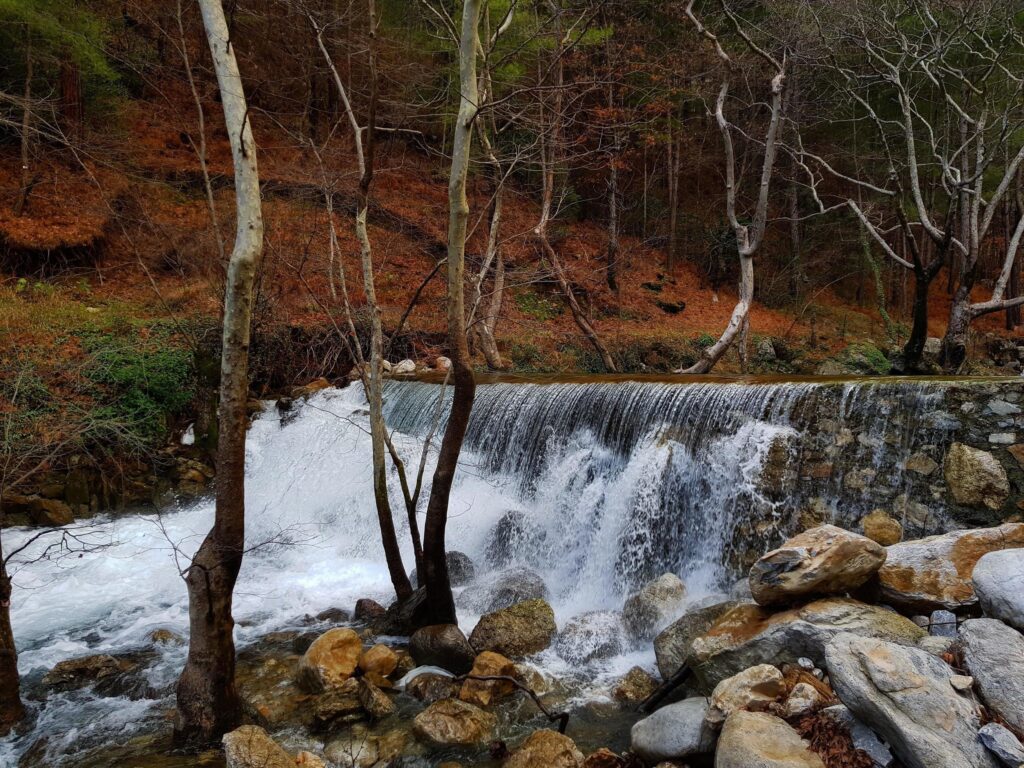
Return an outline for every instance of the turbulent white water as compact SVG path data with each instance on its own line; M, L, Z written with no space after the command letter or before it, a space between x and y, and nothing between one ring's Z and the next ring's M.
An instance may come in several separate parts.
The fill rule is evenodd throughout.
M694 598L729 584L727 557L741 523L793 516L796 507L764 496L758 484L769 450L789 451L796 434L791 418L817 385L665 384L622 382L611 384L481 385L450 508L449 547L468 553L483 572L494 553L493 528L509 510L519 510L530 534L510 556L540 572L549 587L559 624L588 609L619 608L628 589L668 569L684 577ZM321 392L286 417L270 406L250 430L247 452L247 524L249 545L236 593L237 639L241 646L272 630L298 625L302 617L332 607L350 608L358 597L389 598L390 586L379 543L369 467L370 450L364 399L359 387ZM23 674L30 683L63 658L147 647L149 633L161 627L185 635L188 603L179 570L210 527L213 505L207 501L154 514L119 515L90 521L89 541L105 545L94 552L25 565L17 571L12 613ZM41 735L49 736L47 765L71 765L82 746L126 738L139 731L162 727L172 684L185 658L183 647L159 646L148 672L153 698L103 698L86 691L49 696L44 705L31 703L40 718L32 733L0 743L0 765L11 765ZM436 418L438 386L395 383L388 388L388 420L409 466L417 465L421 442ZM606 663L607 675L651 659L649 649ZM29 539L33 530L6 530L5 546L12 549ZM403 541L408 541L402 501L394 482L396 519ZM26 562L53 540L47 536L25 550ZM468 633L475 617L459 616ZM546 663L560 665L549 651Z

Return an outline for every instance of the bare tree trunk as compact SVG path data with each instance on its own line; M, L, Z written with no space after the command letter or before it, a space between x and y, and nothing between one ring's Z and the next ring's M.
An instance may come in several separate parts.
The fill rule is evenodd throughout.
M30 28L26 24L26 69L23 96L24 100L20 141L21 155L21 181L20 190L13 207L14 216L21 216L27 204L33 183L29 165L30 157L31 102L31 83L33 75L32 38Z
M242 561L245 543L244 477L248 382L248 356L255 275L262 250L263 230L256 148L250 127L245 96L221 0L199 0L220 91L235 171L236 205L236 237L228 268L224 305L217 461L216 506L214 524L189 566L185 577L189 596L190 635L188 657L177 685L176 744L195 746L213 742L240 723L241 704L235 682L235 656L232 609L233 590Z
M17 665L17 652L10 617L12 584L4 562L2 549L0 549L0 736L6 734L10 728L24 717L25 711L20 696L20 680Z
M505 367L497 346L494 333L503 298L504 280L504 256L501 245L500 236L503 209L504 181L500 175L500 168L495 168L496 180L488 238L487 249L478 275L473 282L470 316L470 328L476 346L483 355L489 368L499 371ZM483 286L493 263L494 269L493 289L486 311L480 312L480 306L483 301Z
M666 272L670 277L674 275L678 249L679 180L681 147L676 146L677 140L670 123L669 138L667 145L667 174L669 205L669 239L666 263Z
M61 111L69 141L76 141L80 138L82 126L84 119L84 108L80 70L77 64L69 60L61 61L59 77Z
M445 540L450 494L475 397L476 385L469 357L464 296L464 271L469 205L467 197L467 182L473 131L479 103L476 56L479 45L480 0L464 0L460 47L460 108L453 132L452 162L449 181L448 278L447 321L454 387L453 400L440 448L427 507L424 531L424 565L423 582L427 593L421 620L427 624L457 623L447 565Z

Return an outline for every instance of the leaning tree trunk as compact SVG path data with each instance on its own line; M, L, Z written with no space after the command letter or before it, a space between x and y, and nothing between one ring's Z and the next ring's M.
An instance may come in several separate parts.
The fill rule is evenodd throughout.
M739 295L728 325L718 340L704 351L696 363L683 372L690 374L702 374L710 372L725 353L745 330L749 320L749 313L753 302L754 290L754 269L752 256L740 255L740 274Z
M232 609L233 590L242 561L244 549L244 477L248 382L248 355L255 274L262 250L263 226L255 145L249 123L245 96L224 13L220 0L199 0L220 91L235 172L237 234L228 267L223 318L215 521L185 574L189 600L190 635L188 657L177 685L177 717L174 740L180 745L195 746L214 742L241 722L241 704L235 682L235 656Z
M440 448L427 507L424 531L424 585L427 593L420 620L425 624L457 623L446 559L445 535L451 489L475 397L475 381L469 358L464 297L464 271L469 205L467 197L467 182L474 121L479 101L476 60L479 38L480 0L464 0L460 43L460 107L453 133L452 163L449 182L448 275L447 319L454 388L453 400Z
M25 713L24 707L20 696L20 682L17 664L18 659L10 617L12 587L11 580L4 565L0 561L0 736L5 735L13 725L21 721Z
M971 292L973 281L969 276L965 276L954 295L946 331L942 341L939 362L945 371L955 373L961 369L967 357L967 346L970 324L972 319Z

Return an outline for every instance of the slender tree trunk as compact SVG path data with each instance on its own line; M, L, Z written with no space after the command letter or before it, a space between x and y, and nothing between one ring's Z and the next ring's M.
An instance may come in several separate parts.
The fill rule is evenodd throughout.
M503 211L504 184L500 174L500 168L495 168L496 182L488 238L487 248L480 271L472 285L471 308L471 330L476 346L483 355L489 368L493 370L500 370L505 367L494 336L494 332L503 299L504 277L504 256L500 240L500 235ZM494 271L493 288L486 310L480 310L483 299L483 286L493 264Z
M464 296L464 271L469 205L467 197L467 183L473 131L479 102L476 59L478 46L481 0L464 0L460 43L460 107L453 134L452 162L449 181L448 278L447 321L454 387L453 400L440 448L427 507L424 531L424 584L427 592L422 618L425 624L457 623L447 565L445 540L450 494L474 401L476 385L469 357Z
M618 294L618 276L617 278L619 247L618 220L619 195L617 159L614 154L610 160L609 173L609 199L608 238L606 256L606 273L607 285L612 292Z
M242 83L220 0L199 0L220 91L235 171L236 205L236 238L228 267L223 320L215 521L186 572L189 601L190 634L188 658L177 685L176 744L195 746L211 743L240 723L241 704L235 682L235 656L232 609L233 590L242 561L245 544L244 474L248 383L248 356L255 275L262 250L263 226L255 142L252 135Z
M20 681L17 664L18 659L10 617L12 585L3 560L3 552L0 548L0 736L5 734L24 717L25 711L20 696Z
M84 106L82 92L81 74L78 65L69 60L61 61L59 78L60 90L60 100L61 110L69 140L76 141L80 138L84 115Z
M669 239L666 263L666 272L671 278L674 274L678 251L679 181L681 147L676 146L676 139L670 123L669 138L667 145L667 173L669 204Z
M966 276L955 291L948 321L947 329L942 341L939 361L945 371L950 372L958 372L966 361L968 336L972 318L970 294L973 281Z
M19 193L14 203L13 210L15 216L21 216L27 204L33 183L30 167L31 93L31 85L33 74L33 63L31 30L26 26L26 69L23 94L24 102L23 107L20 145L21 153L21 181Z
M804 281L802 251L802 244L798 187L794 180L789 186L788 197L790 224L791 269L791 279L790 283L791 295L798 302L802 294Z
M904 369L909 372L919 371L928 335L929 303L929 292L932 278L925 269L919 267L914 269L914 290L912 310L912 325L910 335L903 349Z

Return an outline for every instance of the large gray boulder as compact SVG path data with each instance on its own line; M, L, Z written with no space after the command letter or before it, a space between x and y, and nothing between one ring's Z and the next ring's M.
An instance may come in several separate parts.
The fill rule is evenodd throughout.
M563 627L556 638L554 645L556 651L563 659L574 665L584 664L594 660L607 659L620 653L624 646L624 630L621 615L613 611L593 611L576 616Z
M774 605L790 603L814 595L844 594L861 586L882 566L886 558L885 548L868 538L832 525L822 525L803 532L788 540L780 547L765 554L751 568L749 578L752 596L760 605Z
M458 606L469 612L481 614L496 611L527 600L549 598L549 592L542 578L531 570L521 567L516 567L493 573L466 587L456 599Z
M994 722L987 724L980 729L979 736L983 744L1009 768L1018 768L1024 764L1024 747L1014 734L1004 726Z
M1014 627L1018 630L1024 631L1024 548L988 552L980 558L974 568L972 576L974 588L981 606L985 613Z
M693 640L707 632L714 623L726 612L740 603L736 600L721 595L721 599L714 602L696 604L688 608L684 614L658 634L654 641L654 645L657 665L663 679L667 680L689 661Z
M998 460L991 453L959 443L953 443L947 452L944 462L944 475L946 483L957 503L965 506L995 510L1000 509L1008 498L1010 489L1006 472Z
M955 672L940 659L923 651L880 640L843 633L834 638L826 645L826 662L831 684L842 702L857 717L869 725L882 736L907 768L998 768L998 763L982 744L977 735L980 723L976 708L970 699L958 693L949 682Z
M634 639L649 640L672 621L682 614L685 605L686 587L680 578L672 573L666 573L644 585L639 591L629 596L623 606L623 619L628 632Z
M785 721L769 713L740 711L731 715L725 723L718 744L715 761L715 768L826 768L818 755L811 751L807 742Z
M666 706L634 724L631 731L631 751L650 764L685 758L694 755L711 753L718 734L705 723L709 702L705 697L694 697Z
M989 553L1007 549L1024 547L1024 523L1008 523L996 527L955 531L945 534L900 543L887 548L888 555L885 564L877 573L882 601L906 610L927 614L938 609L957 611L974 606L978 600L972 580L973 571L979 559Z
M960 627L959 638L965 664L985 704L1019 732L1024 732L1024 635L995 619L973 619L964 622Z
M846 632L912 646L925 636L925 631L908 619L890 610L850 599L833 597L815 601L801 607L774 613L753 604L740 604L721 616L707 632L692 642L690 664L700 684L710 691L723 680L759 664L795 664L803 657L809 658L819 667L823 665L825 645L838 634Z

